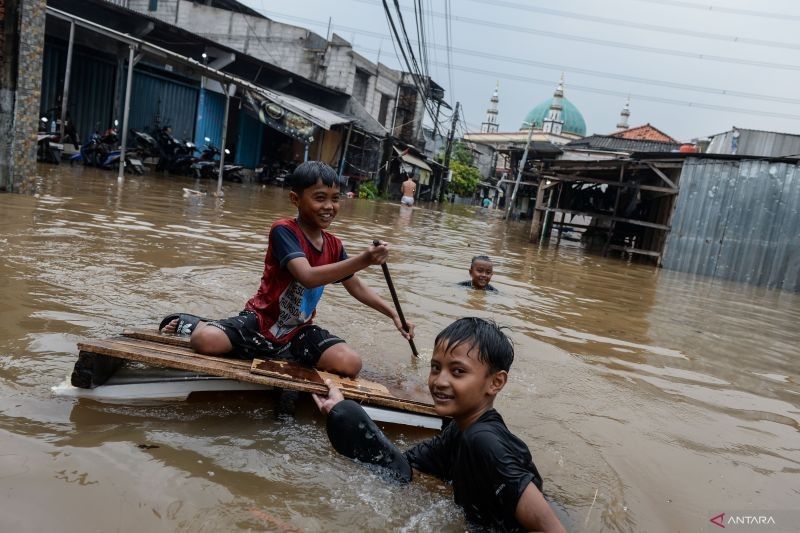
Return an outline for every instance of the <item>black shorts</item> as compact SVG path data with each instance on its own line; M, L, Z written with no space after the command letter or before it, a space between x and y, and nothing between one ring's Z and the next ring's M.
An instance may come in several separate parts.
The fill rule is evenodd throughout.
M290 360L308 366L316 366L323 352L332 346L346 341L315 325L304 326L287 344L277 344L270 341L260 332L259 321L257 316L254 312L246 310L241 312L238 316L208 322L207 325L215 327L223 331L231 342L233 349L227 357L243 359L262 358Z

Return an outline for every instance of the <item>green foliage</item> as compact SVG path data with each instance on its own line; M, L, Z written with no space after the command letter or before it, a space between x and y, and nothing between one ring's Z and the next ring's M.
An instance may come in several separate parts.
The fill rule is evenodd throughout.
M464 197L472 196L477 188L481 178L479 170L472 166L463 163L456 160L452 160L450 166L452 173L452 181L448 185L448 189L458 195Z
M455 161L468 166L472 166L474 163L474 157L472 152L462 141L455 141L451 150L451 162ZM444 151L441 151L436 160L440 163L444 163Z
M372 181L368 181L361 184L358 191L358 198L365 199L374 200L379 197L379 192L377 186Z
M454 142L451 154L451 162L455 161L468 166L473 166L474 162L474 157L472 152L465 144L460 141Z

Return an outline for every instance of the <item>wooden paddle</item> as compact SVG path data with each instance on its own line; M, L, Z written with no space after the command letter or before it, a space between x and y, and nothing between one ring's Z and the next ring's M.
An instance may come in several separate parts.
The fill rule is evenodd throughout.
M388 269L388 265L384 262L381 266L392 297L393 302L401 322L402 327L404 331L409 332L409 328L401 308L397 294ZM412 352L415 357L419 358L420 356L415 346L413 339L408 339ZM380 246L381 242L377 239L373 241L373 246Z

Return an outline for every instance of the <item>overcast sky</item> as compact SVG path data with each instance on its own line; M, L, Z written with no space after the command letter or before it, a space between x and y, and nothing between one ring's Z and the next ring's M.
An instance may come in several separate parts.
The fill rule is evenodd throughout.
M681 141L729 130L732 126L800 134L800 2L793 0L566 0L450 0L452 39L452 70L447 69L445 10L446 0L423 0L428 36L428 58L433 79L445 88L447 102L461 101L469 130L478 130L496 82L500 85L499 121L501 131L517 130L527 111L551 95L563 70L565 77L565 95L583 113L589 133L612 133L627 95L631 94L631 127L648 122ZM241 0L245 4L276 20L308 28L325 37L330 17L333 31L353 43L355 50L374 61L380 51L380 62L399 69L381 0ZM400 0L410 38L416 36L412 0Z

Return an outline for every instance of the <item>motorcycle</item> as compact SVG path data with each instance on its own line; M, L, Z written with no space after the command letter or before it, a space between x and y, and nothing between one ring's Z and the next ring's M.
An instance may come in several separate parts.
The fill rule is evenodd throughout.
M131 128L129 131L133 137L136 144L136 152L139 158L143 160L150 158L159 158L159 147L158 143L154 137L145 132Z
M60 164L63 150L63 144L58 142L58 135L48 131L48 118L44 116L40 118L39 130L37 134L37 161Z
M70 158L71 163L80 162L86 165L94 166L108 170L118 168L121 151L117 146L118 138L117 126L119 120L115 120L114 125L105 131L102 135L95 131L77 153ZM140 175L144 173L144 166L142 162L136 155L126 150L125 163L125 168L136 174Z
M164 171L165 170L171 173L185 175L191 174L191 168L196 160L194 153L196 150L196 145L188 140L181 141L172 135L170 126L164 126L156 131L155 139L158 146L159 161L156 167L156 170Z
M255 169L255 177L259 183L266 184L272 184L283 185L288 177L293 172L295 165L291 164L282 164L278 162L274 162L270 165L265 163Z
M130 171L137 175L143 175L145 170L144 164L137 154L126 150L125 159L125 169ZM121 150L117 149L110 152L100 166L105 169L113 169L118 168Z
M203 178L212 179L218 178L219 166L218 157L221 151L211 143L211 139L207 137L205 139L206 144L203 148L199 160L191 166L195 178L199 179ZM223 167L223 180L226 180L239 183L243 183L243 165L225 164ZM230 156L230 152L226 147L225 154Z

